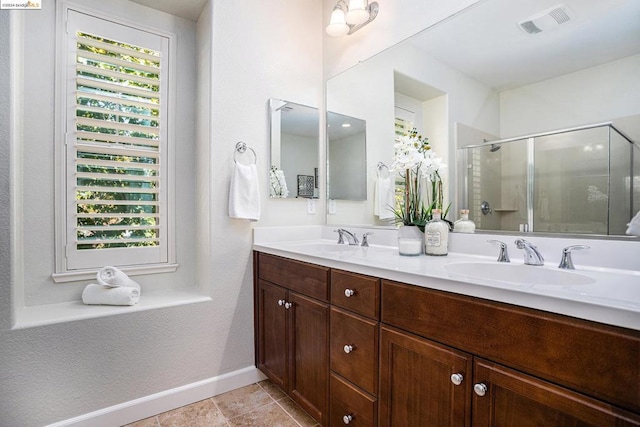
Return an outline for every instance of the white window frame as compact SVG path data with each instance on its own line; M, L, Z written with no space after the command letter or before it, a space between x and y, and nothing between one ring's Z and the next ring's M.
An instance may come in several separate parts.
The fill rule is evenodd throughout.
M56 242L54 282L81 280L95 277L95 272L104 265L116 265L131 275L175 271L177 267L175 246L175 139L174 135L175 121L176 52L172 47L176 46L174 34L128 21L127 19L82 6L70 1L59 1L57 12L56 101L55 107L56 125L55 170L56 195L55 202L56 222L55 226ZM72 163L67 161L69 155L75 159L75 106L69 104L70 97L75 98L75 67L76 43L73 34L67 34L68 16L75 16L74 22L81 22L80 31L123 42L153 48L159 45L149 46L136 41L138 34L160 43L163 56L162 74L166 79L165 98L162 107L161 136L159 149L161 201L163 213L159 247L76 250L75 218L69 212L75 212L76 202L69 189L75 186L75 170ZM74 262L70 264L70 254ZM137 35L130 38L132 33Z

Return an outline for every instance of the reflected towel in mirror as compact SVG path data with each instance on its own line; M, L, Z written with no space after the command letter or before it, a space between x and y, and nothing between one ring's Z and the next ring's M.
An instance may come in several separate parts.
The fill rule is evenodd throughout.
M389 220L394 219L395 216L393 210L395 203L395 198L391 178L390 176L385 178L379 177L377 178L374 192L374 215L378 216L380 220Z
M628 229L626 230L626 234L629 235L640 236L640 210L632 219L627 225Z

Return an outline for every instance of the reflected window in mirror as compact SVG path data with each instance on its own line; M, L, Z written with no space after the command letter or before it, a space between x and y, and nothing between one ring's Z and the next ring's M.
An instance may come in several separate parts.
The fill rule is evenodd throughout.
M269 174L270 192L270 198L318 198L317 172L319 163L319 113L317 108L280 99L271 98L269 102L271 129L271 165Z

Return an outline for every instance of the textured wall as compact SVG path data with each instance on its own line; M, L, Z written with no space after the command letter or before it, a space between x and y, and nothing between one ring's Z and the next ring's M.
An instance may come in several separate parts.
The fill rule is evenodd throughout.
M197 134L206 139L197 145L197 153L206 155L205 159L190 154L189 165L197 165L198 191L186 191L180 200L197 213L199 225L210 224L210 232L204 227L199 229L199 240L179 256L198 257L200 267L196 278L194 263L184 274L212 296L213 302L196 304L11 331L11 276L21 272L11 270L10 233L8 115L10 86L7 78L0 80L0 332L0 426L40 426L253 365L253 321L251 251L251 224L227 218L228 187L234 146L237 140L246 140L258 153L262 181L263 211L273 210L259 224L269 225L269 217L292 224L324 221L320 215L306 217L304 203L270 204L267 198L268 147L267 98L280 97L311 105L319 103L322 91L321 63L320 6L313 1L235 2L231 0L217 0L206 12L212 16L203 20L205 26L212 22L213 30L199 27L198 35L213 33L212 39L198 45L199 49L213 48L213 68L207 77L207 58L200 58L199 82L211 82L198 88L212 94L199 99L198 105L210 119L209 123L198 123ZM3 11L0 15L0 71L7 77L9 60L9 14ZM31 30L30 37L39 37L49 46L53 37L51 22ZM53 212L49 199L40 205L40 212L51 224ZM113 0L109 5L129 12L140 7ZM44 54L39 67L47 73L51 65ZM52 144L51 138L41 141L28 140L30 144ZM46 87L53 82L47 77L37 84ZM24 117L33 116L36 112L28 110ZM54 7L45 1L43 7Z

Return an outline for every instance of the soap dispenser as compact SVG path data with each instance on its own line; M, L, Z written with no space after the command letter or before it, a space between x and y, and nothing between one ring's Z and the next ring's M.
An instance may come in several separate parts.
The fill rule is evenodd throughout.
M448 243L449 225L441 219L441 210L435 208L432 212L432 220L425 225L425 252L427 255L438 256L443 256L448 254Z

